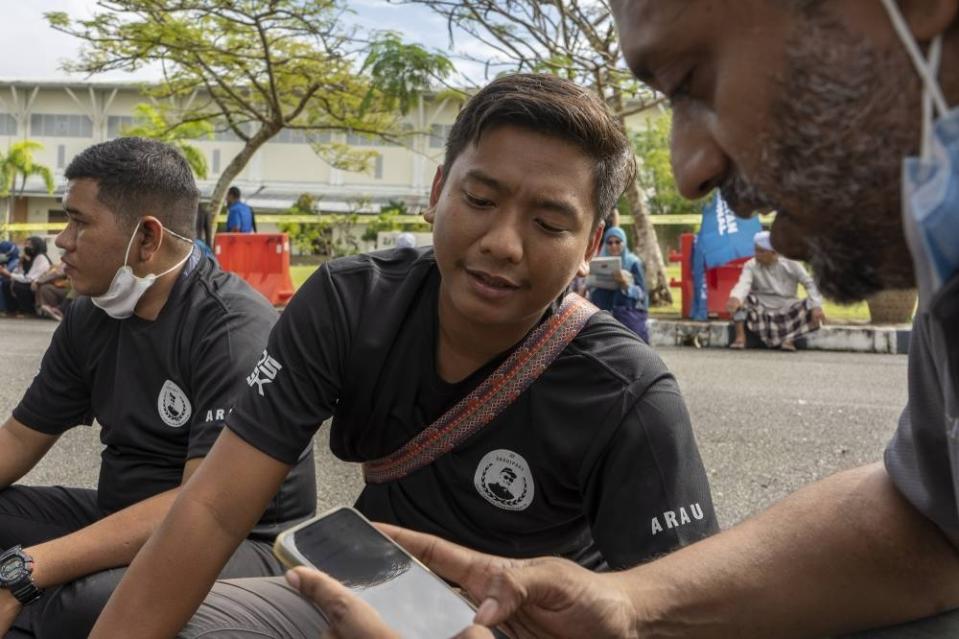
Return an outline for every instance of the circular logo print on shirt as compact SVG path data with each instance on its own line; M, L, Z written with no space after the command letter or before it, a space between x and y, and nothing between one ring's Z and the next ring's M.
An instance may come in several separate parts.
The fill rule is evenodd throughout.
M489 452L483 457L478 466L474 478L474 484L479 494L493 505L506 510L518 511L526 509L532 502L534 495L534 485L532 475L526 460L520 455L510 450L500 449Z
M158 398L157 405L159 414L164 423L173 428L179 428L188 422L192 412L192 408L189 400L184 392L171 380L167 380L163 385Z

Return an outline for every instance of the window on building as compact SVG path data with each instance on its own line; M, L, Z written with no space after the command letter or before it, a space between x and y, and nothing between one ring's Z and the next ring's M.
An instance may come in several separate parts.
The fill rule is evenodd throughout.
M347 144L351 146L366 147L375 146L379 145L379 141L376 137L361 133L355 133L351 131L347 136Z
M431 126L429 147L433 148L443 148L453 125L434 124Z
M212 153L211 164L211 169L213 174L220 174L221 153L219 149L214 149Z
M125 130L135 126L135 119L131 116L108 116L107 123L107 137L111 139L119 137L123 135Z
M57 169L64 169L66 165L66 150L65 145L61 144L57 146Z
M223 120L214 123L213 140L219 141L238 142L242 140L227 123ZM248 122L238 124L238 128L248 135L252 135L253 131L253 124Z
M383 179L383 169L384 163L382 154L375 157L374 176L375 179Z
M11 114L0 114L0 135L17 135L17 121Z
M64 210L60 209L48 209L48 223L67 223L68 219Z
M329 143L332 139L331 132L327 130L319 131L310 131L299 129L283 129L271 139L272 142L294 144Z
M37 137L93 137L93 122L88 116L67 114L32 114L31 119L31 135Z

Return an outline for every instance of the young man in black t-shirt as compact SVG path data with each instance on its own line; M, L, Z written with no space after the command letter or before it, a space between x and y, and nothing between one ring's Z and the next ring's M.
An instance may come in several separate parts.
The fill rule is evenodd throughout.
M4 553L18 569L17 556L33 560L32 574L0 574L0 633L20 637L86 637L129 562L163 517L218 435L241 383L277 318L267 301L238 277L222 272L192 245L198 193L189 166L173 148L156 142L126 137L92 147L79 154L65 171L69 183L62 203L70 221L56 241L75 289L81 294L58 327L38 373L13 415L0 429L0 553L19 545L22 549ZM235 577L279 574L269 547L277 531L310 515L316 506L313 455L300 453L292 465L294 469L263 514L252 534L239 545L222 574ZM67 429L96 420L100 424L103 449L98 490L11 485L32 468Z
M95 628L93 636L108 637L136 618L144 637L167 636L186 622L257 509L323 421L332 416L331 447L341 459L369 463L397 451L475 389L555 312L573 276L584 274L602 236L603 222L634 173L631 145L598 99L572 83L549 76L517 75L498 79L468 102L450 133L444 165L435 176L427 218L434 226L434 249L402 249L334 261L323 266L300 290L276 326L221 437L161 531L145 546ZM717 529L705 474L677 383L653 351L607 314L595 314L545 371L497 417L435 461L396 480L368 484L355 505L370 518L440 535L471 547L507 556L564 555L592 568L630 566L704 537ZM315 613L300 626L296 610L286 619L284 605L256 611L266 633L281 636L314 629ZM218 591L218 609L204 608L187 630L191 637L228 619L230 594ZM234 607L256 606L241 595ZM195 585L183 592L183 580Z

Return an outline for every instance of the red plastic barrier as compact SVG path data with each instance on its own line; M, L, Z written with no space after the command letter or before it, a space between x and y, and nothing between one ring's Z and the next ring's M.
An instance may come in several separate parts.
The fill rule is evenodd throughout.
M738 259L706 271L707 301L708 316L724 319L730 319L730 315L725 309L730 293L739 279L743 266L750 258ZM670 280L670 286L681 288L682 301L681 312L683 318L690 318L692 314L693 294L692 253L695 235L691 233L683 233L680 237L680 252L671 251L668 258L670 262L679 262L681 266L681 280Z
M267 298L274 306L285 305L294 293L290 272L289 240L286 233L220 233L216 235L214 252L222 269L237 274Z
M707 290L707 308L710 316L715 315L721 319L731 319L731 315L726 311L726 304L732 291L739 279L743 266L750 258L738 259L717 267L707 270L706 274Z

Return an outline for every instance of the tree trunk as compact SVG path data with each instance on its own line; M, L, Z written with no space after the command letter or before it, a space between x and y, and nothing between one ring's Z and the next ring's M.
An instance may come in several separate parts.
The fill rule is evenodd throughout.
M672 296L669 285L664 258L657 240L657 235L638 185L634 179L627 187L625 195L630 207L633 218L633 244L636 252L644 261L649 300L651 306L667 306L672 304Z
M634 252L642 258L645 266L647 293L650 306L669 306L672 302L672 296L669 286L664 259L657 240L657 236L642 194L635 179L628 184L624 194L629 205L633 219L633 242ZM623 113L625 112L625 100L621 91L614 86L607 103L617 120L623 134L630 138Z
M212 194L208 214L210 218L210 241L214 240L216 233L216 219L223 206L226 194L233 181L246 166L256 151L279 131L280 127L269 125L263 125L247 142L244 147L229 163L218 180Z

